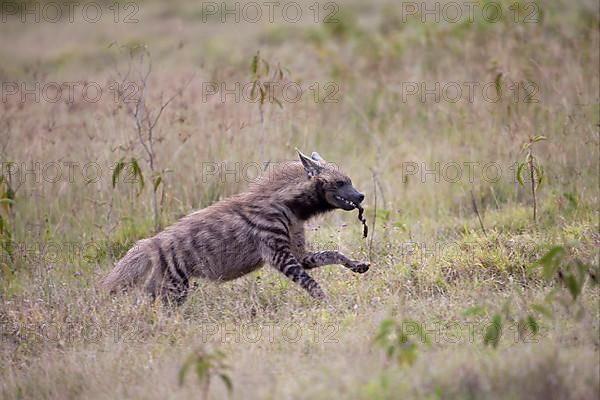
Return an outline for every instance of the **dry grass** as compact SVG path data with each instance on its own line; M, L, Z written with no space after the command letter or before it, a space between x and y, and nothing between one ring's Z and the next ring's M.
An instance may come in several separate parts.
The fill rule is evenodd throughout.
M16 161L24 171L39 162L38 173L22 178L11 209L3 202L2 219L13 235L13 259L3 250L0 292L0 392L3 398L196 398L202 392L192 373L181 386L177 375L187 355L198 349L225 351L235 399L338 398L594 398L600 389L598 341L599 289L586 284L575 305L560 296L553 306L553 318L539 316L540 330L537 336L514 341L512 325L496 349L483 345L483 334L491 318L508 301L514 314L528 313L531 302L542 303L549 292L561 286L528 267L554 244L568 244L571 253L590 265L598 265L598 189L600 18L595 1L541 3L544 18L536 24L516 23L509 18L493 24L478 19L473 24L402 21L401 8L393 2L340 2L339 24L312 23L307 2L300 2L306 16L299 24L203 22L199 4L148 2L140 4L136 24L113 23L110 12L98 23L21 23L13 18L0 25L0 81L7 83L98 82L103 94L99 102L87 102L76 89L74 102L52 102L10 95L0 103L0 162ZM251 81L250 60L258 49L264 58L290 70L284 81L300 82L304 92L300 101L266 105L266 157L275 162L293 157L293 147L318 152L343 167L367 196L367 217L372 229L377 205L373 247L363 240L356 215L339 212L312 222L309 234L315 249L336 248L358 259L371 258L373 269L360 277L334 265L313 273L330 296L329 304L318 304L270 268L224 285L200 282L184 306L174 311L150 303L137 293L112 298L98 290L98 279L112 267L106 248L118 258L137 239L152 233L151 176L126 107L115 101L110 81L127 59L111 42L130 45L146 43L154 61L148 103L156 108L161 98L185 89L165 111L157 128L157 170L167 170L160 188L163 227L183 214L244 189L259 158L260 125L257 104L213 95L204 102L205 82L225 82L228 88ZM496 103L484 101L476 90L475 101L434 101L433 97L402 96L407 83L460 83L494 84L496 80L511 95L511 83L535 82L539 103L529 103L506 96ZM431 336L431 346L419 346L414 365L400 367L389 361L373 340L382 319L418 320ZM535 134L549 137L535 146L535 154L545 169L545 180L539 191L537 225L531 223L531 196L514 178L516 163L523 161L522 144ZM111 170L121 157L139 159L147 183L138 197L138 183L121 182L112 189ZM210 174L206 163L242 168L237 175ZM224 384L216 377L210 383L210 398L227 397ZM102 170L98 181L86 182L83 168L92 164ZM322 102L328 81L337 85L336 103ZM470 190L474 195L488 235L483 235L472 207ZM50 162L61 166L62 178L51 182ZM464 311L475 306L486 307L480 315L466 315ZM311 85L319 83L321 101L315 102ZM485 166L491 163L503 173L498 179ZM461 177L454 180L450 165L460 165ZM439 181L425 170L433 170L439 162Z

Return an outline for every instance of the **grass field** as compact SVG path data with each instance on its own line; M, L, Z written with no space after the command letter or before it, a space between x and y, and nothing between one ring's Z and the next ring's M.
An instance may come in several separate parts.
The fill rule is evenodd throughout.
M597 1L491 2L309 2L259 3L154 1L79 3L70 8L59 2L2 2L0 30L0 156L2 179L0 186L0 394L5 399L215 398L258 399L455 399L595 399L600 391L600 294L597 284L599 258L600 12ZM99 281L134 243L192 211L244 190L267 161L272 166L295 157L295 150L316 151L345 170L366 197L365 208L371 235L365 240L356 213L338 211L310 222L307 233L313 250L335 249L373 264L366 274L356 275L337 265L310 272L329 295L329 302L319 303L271 267L222 285L198 280L186 303L176 310L153 303L137 292L112 297L100 289ZM264 101L251 97L266 89Z

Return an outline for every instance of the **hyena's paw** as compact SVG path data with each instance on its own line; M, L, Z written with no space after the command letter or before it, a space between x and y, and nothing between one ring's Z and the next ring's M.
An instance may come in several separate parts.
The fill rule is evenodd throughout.
M322 301L327 301L328 299L327 295L323 292L323 290L318 287L314 287L316 288L312 288L309 292L311 296L317 300Z
M364 273L368 271L370 266L370 263L361 261L355 261L351 264L350 268L353 272L358 273Z

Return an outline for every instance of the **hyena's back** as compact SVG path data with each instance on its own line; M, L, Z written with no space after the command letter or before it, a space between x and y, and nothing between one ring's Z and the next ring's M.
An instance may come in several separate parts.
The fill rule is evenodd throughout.
M169 293L185 295L191 277L200 277L216 280L232 280L260 267L263 262L255 235L253 235L252 212L244 208L244 202L237 197L188 215L153 237L138 241L117 264L104 281L104 286L111 291L142 283L145 289L153 296L162 294L168 297ZM174 299L180 301L184 299Z

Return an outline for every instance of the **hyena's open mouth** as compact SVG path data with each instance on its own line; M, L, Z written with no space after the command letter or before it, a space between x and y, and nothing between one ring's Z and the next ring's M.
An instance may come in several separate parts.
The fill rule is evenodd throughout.
M335 198L340 201L352 207L352 208L356 208L358 206L355 203L341 196L337 195L335 195Z

